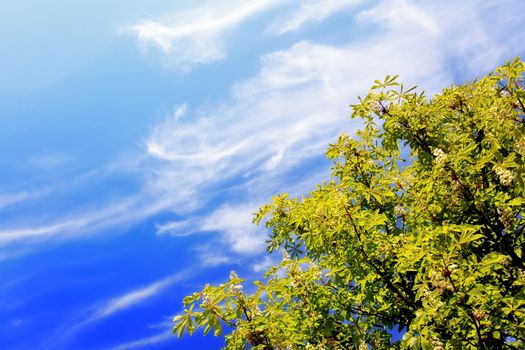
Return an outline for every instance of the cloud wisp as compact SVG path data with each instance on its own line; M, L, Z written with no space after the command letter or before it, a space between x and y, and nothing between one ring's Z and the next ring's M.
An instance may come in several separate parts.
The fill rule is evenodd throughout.
M127 292L106 302L105 301L89 319L92 321L104 318L125 310L148 299L153 297L165 289L185 279L189 276L189 271L182 271L163 279L152 283L144 287Z
M169 340L173 340L174 336L170 325L167 330L147 337L135 340L130 341L110 348L110 350L124 350L142 348L165 342Z
M138 42L146 47L152 45L160 49L168 58L169 63L179 69L188 70L195 65L208 63L222 59L226 56L227 49L226 37L241 24L255 15L280 5L283 1L275 0L248 1L244 0L222 1L209 1L196 7L183 10L176 14L163 18L151 20L145 20L139 23L123 28L121 32L130 32L136 35Z
M322 22L330 16L338 12L351 8L364 2L364 0L326 0L322 1L316 0L302 0L287 13L274 21L268 28L268 32L273 34L280 35L287 33L296 31L308 24Z
M12 193L4 194L0 195L0 208L6 207L15 204L31 198L32 196L30 193L26 192L21 192L19 193Z
M170 287L190 277L190 270L184 270L174 274L145 286L128 291L120 295L101 302L95 306L82 317L83 321L77 323L72 327L68 325L66 329L61 329L56 337L50 337L43 348L48 349L54 349L66 343L76 335L90 325L96 322L99 322L118 313L126 311L155 297ZM159 338L155 338L133 344L123 345L123 348L131 348L151 344L162 340L166 340L164 336L159 336ZM194 269L191 273L195 273Z

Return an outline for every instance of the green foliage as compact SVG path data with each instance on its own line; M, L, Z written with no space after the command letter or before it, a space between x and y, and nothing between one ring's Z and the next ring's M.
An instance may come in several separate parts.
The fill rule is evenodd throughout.
M516 59L482 79L459 86L453 86L430 98L405 88L393 76L375 83L368 95L353 106L353 117L362 118L365 123L354 139L343 133L326 153L333 160L332 181L320 185L306 197L300 198L279 195L257 212L254 222L265 224L271 232L268 251L284 250L283 262L268 271L264 279L249 286L233 272L227 284L207 287L184 300L185 314L175 318L175 334L193 333L198 326L219 336L224 326L228 328L226 349L375 349L398 348L443 349L522 349L525 345L525 270L523 253L524 227L525 91L523 87L524 63ZM392 334L402 333L402 340L394 341ZM242 284L256 292L244 293Z

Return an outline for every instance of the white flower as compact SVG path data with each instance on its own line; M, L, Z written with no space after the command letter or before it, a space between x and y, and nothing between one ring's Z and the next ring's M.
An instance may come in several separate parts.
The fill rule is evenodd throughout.
M448 266L448 270L453 274L455 274L458 270L458 266L455 264L451 264Z
M525 282L525 271L524 271L520 269L518 269L518 278L522 280L521 281Z
M514 176L511 171L510 171L499 165L495 165L493 169L499 177L500 183L505 186L511 186L513 182Z
M525 156L525 137L523 137L517 142L516 147L516 151L522 155L523 156Z
M500 92L500 96L503 97L507 97L511 96L510 92L507 90L503 90Z
M475 319L479 321L480 320L484 318L487 314L484 310L476 310L472 312Z
M287 250L283 251L282 258L283 258L283 262L289 262L291 260L289 255L287 251L285 251Z
M445 162L447 160L448 156L441 148L438 148L433 151L433 154L435 158L434 160L436 164L441 164Z
M399 204L394 207L394 212L396 216L403 216L405 215L407 211L406 208L405 208Z
M385 107L378 101L372 101L370 104L371 107L374 112L379 115L383 115L386 111Z
M441 340L434 336L432 342L433 350L444 350L444 345L441 341Z
M252 313L253 317L256 317L261 316L262 313L258 305L257 305L253 308L252 309Z
M500 215L500 220L503 224L506 230L506 231L510 231L512 229L514 217L513 212L507 209L498 209L499 217Z
M426 298L430 297L431 293L429 290L425 290L422 295L422 298Z
M231 270L233 271L230 271L229 278L232 279L237 279L238 277L238 276L235 271Z
M358 349L361 350L368 350L368 346L365 342L361 342Z
M210 297L207 293L203 293L202 295L203 303L204 305L208 305L212 304L212 301Z

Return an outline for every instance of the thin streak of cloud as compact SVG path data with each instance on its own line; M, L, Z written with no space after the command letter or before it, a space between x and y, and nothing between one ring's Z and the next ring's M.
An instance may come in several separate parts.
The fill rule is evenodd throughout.
M28 244L51 240L64 240L76 238L98 233L103 230L111 227L120 226L122 229L133 223L136 223L157 213L172 205L177 199L166 197L160 198L150 193L140 192L137 194L120 198L104 203L104 205L98 208L90 210L79 210L73 214L66 214L64 218L48 223L29 225L18 227L5 228L0 231L0 248L4 246L8 247L14 244Z
M47 170L52 168L65 167L66 165L71 159L67 154L59 153L45 153L36 155L27 160L27 164L33 167Z
M187 271L183 271L168 277L162 280L155 282L144 287L127 292L124 294L110 300L106 302L98 308L98 310L88 319L92 321L104 318L125 310L138 304L156 295L166 288L187 278L190 273Z
M171 328L169 330L150 336L140 339L121 344L114 347L110 348L110 350L124 350L142 348L149 346L154 345L174 339L174 337Z
M26 192L21 192L19 193L14 193L4 194L0 195L0 208L12 205L13 204L23 201L32 197L32 195Z
M273 34L281 35L285 33L296 31L302 27L310 23L320 23L330 16L341 11L355 6L363 2L365 0L326 0L322 1L316 0L302 0L298 6L293 8L294 9L290 13L279 18L272 23L268 29L269 32Z
M196 219L192 219L177 221L172 221L162 224L156 223L156 232L158 235L162 235L166 234L177 237L182 237L190 235L196 232L198 225L199 227L200 220L195 218Z
M65 343L87 327L93 323L98 322L115 314L125 311L153 298L168 288L190 277L190 270L184 270L179 272L145 286L128 291L118 296L102 302L95 306L91 312L86 316L82 322L76 323L73 327L69 326L65 330L61 329L56 337L50 337L47 342L43 347L45 349L54 349ZM195 273L195 269L191 272Z
M372 8L361 12L357 18L358 22L373 22L393 30L397 31L404 28L408 31L413 30L414 26L422 28L432 35L437 35L440 31L437 17L423 8L405 0L394 0L387 3L383 2Z

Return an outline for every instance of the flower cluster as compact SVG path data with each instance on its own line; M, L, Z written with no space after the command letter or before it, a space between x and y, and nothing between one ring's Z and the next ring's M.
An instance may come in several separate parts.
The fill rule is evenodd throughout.
M433 154L435 158L434 160L436 164L442 164L447 161L448 155L440 148L438 148L433 151Z
M437 271L433 270L432 270L429 277L430 277L430 282L431 284L440 294L447 290L452 290L452 286L443 278L443 273L438 273Z
M371 92L373 93L369 93L369 97L370 101L369 102L369 106L375 114L380 115L380 116L386 113L386 109L384 105L381 102L381 97L377 93Z
M254 305L256 306L251 309L251 315L253 318L258 317L262 315L262 313L258 305Z
M285 251L287 250L283 251L282 258L283 262L289 262L291 260L289 255L287 251Z
M234 285L232 285L228 288L228 292L231 293L239 294L242 293L243 289L242 285L238 284Z
M521 281L525 283L525 271L524 271L520 269L518 269L518 277Z
M368 350L368 346L365 342L361 342L358 348L360 350Z
M455 264L450 264L448 267L448 272L449 270L450 274L456 274L458 270L458 266Z
M229 275L230 280L237 279L238 277L237 273L236 272L232 270Z
M382 102L376 101L372 101L371 103L371 107L374 112L379 115L382 115L386 112L386 108L380 103Z
M427 289L425 289L422 294L422 298L425 299L429 298L431 295L431 291Z
M518 153L525 157L525 136L518 141L516 145L516 149Z
M202 293L202 297L203 303L204 306L208 306L212 304L212 301L210 295L206 293Z
M436 337L433 337L432 342L433 350L445 350L444 345L440 339Z
M396 216L399 216L404 217L406 215L407 211L408 210L399 204L394 207L394 212Z
M514 176L510 170L506 169L500 165L495 165L493 169L494 169L495 173L499 176L500 183L505 186L511 186L513 182L514 178Z
M502 97L510 97L511 95L511 93L507 90L501 90L500 95Z
M486 317L487 313L485 311L481 310L477 310L473 311L472 315L475 319L479 321L480 320Z
M513 212L507 209L498 210L498 211L500 218L500 220L504 226L506 231L510 231L513 227L513 221L514 217Z

